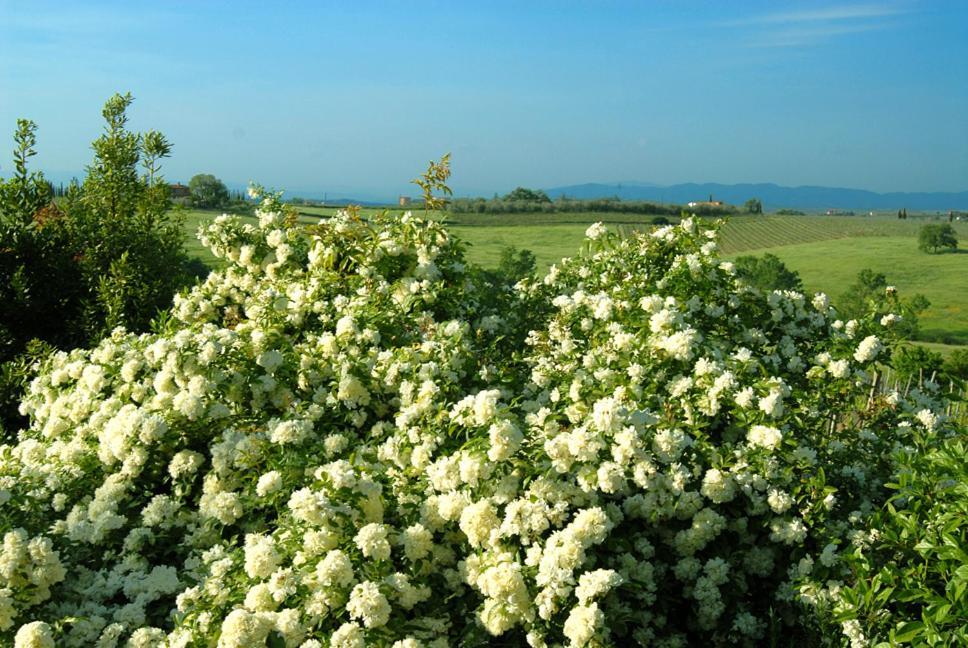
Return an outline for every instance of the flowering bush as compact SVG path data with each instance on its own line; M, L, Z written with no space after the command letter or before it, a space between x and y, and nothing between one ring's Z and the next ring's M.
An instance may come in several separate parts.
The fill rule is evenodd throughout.
M200 238L226 265L176 302L166 332L136 336L119 329L94 349L54 355L32 384L21 408L32 420L15 445L0 446L0 638L17 646L395 646L495 645L760 644L772 633L809 632L797 619L802 603L834 600L837 587L813 578L814 564L834 574L844 547L870 542L864 516L883 500L894 448L919 431L944 429L930 393L881 395L871 388L873 364L886 353L878 321L840 321L824 297L746 289L715 253L715 236L690 221L623 239L593 225L581 252L537 282L524 280L511 291L464 265L461 245L438 223L405 215L364 221L349 211L309 229L294 226L269 195L255 225L224 215L200 232Z

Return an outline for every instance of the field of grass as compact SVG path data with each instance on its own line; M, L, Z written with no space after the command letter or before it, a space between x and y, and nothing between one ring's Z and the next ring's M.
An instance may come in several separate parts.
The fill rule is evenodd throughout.
M869 268L886 276L889 283L896 286L903 297L922 292L932 304L921 316L922 337L926 340L951 344L968 344L968 252L937 254L926 254L918 251L916 237L874 236L870 237L839 239L759 249L755 253L772 253L779 257L786 265L800 274L807 291L825 291L835 299L856 279L860 269Z
M917 231L927 221L919 219L899 220L893 217L829 216L766 216L733 216L721 229L721 249L725 255L773 253L801 274L807 291L823 291L836 298L852 283L861 269L868 268L883 273L905 296L921 292L931 301L932 307L921 316L924 339L940 344L935 350L950 352L951 348L941 344L968 345L968 253L929 255L917 250ZM540 272L564 257L576 254L588 225L599 220L620 231L650 227L652 217L613 213L585 214L527 214L493 215L463 214L446 217L453 232L469 244L468 260L491 268L497 264L501 251L509 245L534 252ZM212 266L216 260L200 245L194 235L200 223L215 217L218 211L189 211L185 213L188 251ZM311 223L332 215L335 209L299 206L300 222ZM953 224L963 245L968 243L968 222ZM362 209L364 216L381 210Z

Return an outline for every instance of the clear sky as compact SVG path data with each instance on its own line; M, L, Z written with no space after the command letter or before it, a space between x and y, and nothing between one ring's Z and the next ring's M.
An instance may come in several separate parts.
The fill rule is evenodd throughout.
M766 182L854 187L879 191L951 191L968 189L968 3L963 0L844 2L547 1L353 2L60 2L0 0L0 137L0 174L9 173L14 119L27 116L39 124L39 166L53 175L79 172L90 160L89 144L101 127L100 107L114 91L129 91L137 98L130 111L132 128L161 130L175 145L164 172L170 180L186 182L194 173L209 172L234 185L253 181L294 191L316 190L362 198L415 192L406 183L443 152L453 152L453 185L458 195L502 193L516 186L549 187L585 182Z

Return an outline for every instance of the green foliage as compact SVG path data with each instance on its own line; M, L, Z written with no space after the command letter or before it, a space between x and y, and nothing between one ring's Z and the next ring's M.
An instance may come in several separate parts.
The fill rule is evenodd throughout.
M137 167L141 154L141 139L137 133L130 132L126 129L127 119L126 110L134 100L129 92L124 95L116 94L106 102L102 115L106 121L104 133L92 143L94 162L87 167L87 176L83 184L82 203L89 213L96 214L100 219L112 222L125 218L136 211L143 190Z
M929 646L968 646L968 476L968 452L964 433L947 439L929 432L918 436L918 443L899 452L897 478L890 486L895 495L869 520L869 528L875 530L870 546L854 546L841 557L850 572L849 584L840 590L840 599L833 605L828 618L836 630L853 623L874 646L906 644Z
M869 314L874 314L880 317L892 314L900 315L902 319L894 324L899 335L907 339L916 339L919 328L919 315L931 306L925 295L917 294L904 300L899 300L894 287L889 285L885 274L865 268L859 272L856 281L843 294L837 303L838 308L845 319L856 319Z
M942 374L944 361L942 355L920 346L906 345L895 350L892 356L892 364L902 385L906 383L917 384L934 376L936 378Z
M947 378L964 381L968 381L968 348L962 348L954 351L944 362L944 372Z
M751 198L744 203L744 211L751 214L762 214L763 212L762 202L757 198Z
M769 253L760 256L753 256L749 255L737 257L735 263L737 275L749 284L764 291L783 290L802 291L802 282L798 273L787 268L777 256Z
M19 362L34 339L64 349L90 344L118 325L134 331L146 331L159 310L169 307L174 293L194 280L184 248L180 216L171 210L168 186L161 175L161 160L171 155L171 144L156 130L141 134L128 132L126 111L134 99L129 94L112 96L104 106L105 130L93 143L94 157L83 185L70 184L61 208L50 203L50 186L39 172L28 172L28 159L34 155L36 125L20 119L15 137L14 177L0 184L0 363ZM10 432L23 422L12 405L17 398L9 392L23 382L9 377L22 375L25 365L3 368L0 422Z
M507 281L512 284L526 278L533 278L536 270L536 259L534 253L527 249L520 250L513 246L509 246L502 249L498 266L498 273Z
M160 160L170 155L171 146L161 134L151 130L143 135L127 131L126 110L134 99L128 94L109 98L103 112L106 122L105 133L92 144L95 156L88 175L76 196L69 196L66 207L73 237L80 250L78 257L86 295L81 321L76 324L87 340L97 339L119 324L137 331L145 330L158 311L169 306L173 294L191 281L181 233L180 213L171 210L167 184L160 174Z
M419 178L411 182L422 189L425 209L433 211L442 209L447 203L452 191L446 183L451 173L450 168L450 153L443 155L440 161L431 161L426 172ZM436 191L439 195L435 195Z
M787 208L783 208L775 211L776 215L801 216L805 215L805 212L799 210Z
M503 197L505 201L511 201L534 202L541 203L550 203L552 199L542 190L535 190L522 187L518 187Z
M39 172L32 172L28 170L29 159L35 155L36 135L36 124L30 120L18 119L14 139L15 143L14 156L14 175L6 181L0 179L0 233L0 240L6 244L15 243L16 239L23 230L31 228L35 213L50 202L52 193L50 185Z
M957 235L953 227L949 224L926 224L921 227L918 236L918 245L919 249L925 252L936 253L943 249L947 249L953 251L957 249L958 244Z
M193 206L204 208L214 208L221 207L227 204L229 200L229 193L224 183L213 175L209 174L197 174L191 178L188 185L191 195L191 202Z

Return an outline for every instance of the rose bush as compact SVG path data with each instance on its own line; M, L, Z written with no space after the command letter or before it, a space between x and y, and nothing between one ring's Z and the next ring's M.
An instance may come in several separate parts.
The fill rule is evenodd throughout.
M32 421L13 445L0 446L0 638L19 646L328 646L565 645L759 645L780 635L818 641L806 610L838 601L843 551L872 542L866 518L885 498L895 452L916 434L946 434L938 403L928 388L905 395L872 389L875 363L886 355L889 332L877 320L841 322L825 297L746 288L716 253L715 235L690 221L625 238L593 225L579 255L554 267L542 281L523 280L511 290L464 264L462 245L441 224L404 215L365 220L348 211L310 228L294 226L273 196L266 197L256 225L225 215L201 230L200 238L226 265L175 303L166 331L137 336L118 329L94 349L56 354L32 384L21 409Z

